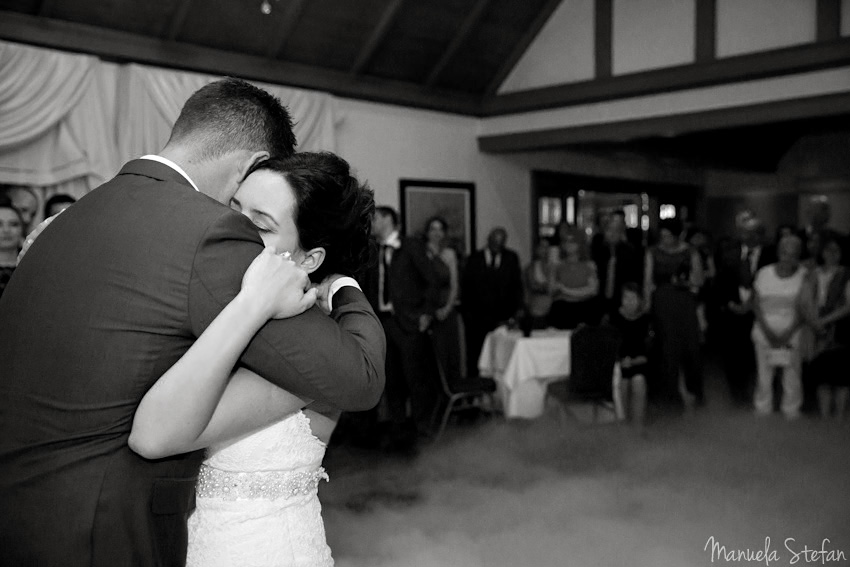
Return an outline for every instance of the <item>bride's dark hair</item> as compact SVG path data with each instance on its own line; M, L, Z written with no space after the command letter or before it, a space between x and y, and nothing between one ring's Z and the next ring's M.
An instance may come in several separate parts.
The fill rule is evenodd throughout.
M372 220L375 209L373 192L367 185L358 181L352 174L349 164L341 158L330 152L301 152L286 158L273 158L260 163L253 170L270 170L282 174L292 188L297 203L293 213L301 249L306 250L321 246L327 251L322 265L310 275L311 280L318 282L328 275L336 273L344 275L356 276L368 267L376 256L377 243L371 233Z

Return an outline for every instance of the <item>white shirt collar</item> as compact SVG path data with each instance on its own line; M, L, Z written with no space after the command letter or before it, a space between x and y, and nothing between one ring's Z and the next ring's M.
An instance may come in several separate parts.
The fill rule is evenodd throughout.
M383 243L385 245L396 249L400 248L401 244L399 233L396 229L387 237Z
M161 156L151 154L143 156L138 159L144 159L158 162L171 168L177 172L189 182L196 191L200 192L199 188L180 166L170 160Z

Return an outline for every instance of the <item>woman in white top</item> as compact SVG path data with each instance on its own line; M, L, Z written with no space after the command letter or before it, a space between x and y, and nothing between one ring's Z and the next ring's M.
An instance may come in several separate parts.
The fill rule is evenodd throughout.
M755 322L752 333L756 356L758 372L754 403L756 414L765 415L773 412L773 377L775 368L782 368L782 395L781 410L788 419L798 418L802 402L800 332L803 322L801 303L806 270L800 263L802 243L797 236L785 236L778 243L778 261L763 268L757 273L753 286L753 307Z

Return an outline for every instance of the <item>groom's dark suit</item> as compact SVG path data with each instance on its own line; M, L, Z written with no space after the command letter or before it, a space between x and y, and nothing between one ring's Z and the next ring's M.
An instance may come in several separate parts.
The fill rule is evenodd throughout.
M131 452L127 444L135 409L146 391L186 350L240 288L243 272L263 247L255 229L246 218L193 189L183 177L168 166L148 160L128 162L116 178L90 193L56 219L32 246L0 300L0 565L87 566L182 566L186 549L186 519L194 504L194 487L202 451L150 462ZM243 365L290 391L347 410L365 410L377 403L383 386L384 339L381 326L362 293L348 286L334 295L334 322L314 308L295 318L269 322L252 341L242 356Z

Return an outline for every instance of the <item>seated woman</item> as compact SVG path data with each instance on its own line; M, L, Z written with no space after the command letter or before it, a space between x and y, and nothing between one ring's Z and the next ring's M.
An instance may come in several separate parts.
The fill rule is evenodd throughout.
M809 273L806 284L807 312L807 322L815 339L813 357L809 370L816 382L819 412L826 419L834 413L835 419L845 420L850 392L850 373L847 368L850 363L850 269L842 265L842 247L838 235L830 233L823 236L820 257L820 264Z
M596 298L599 286L595 264L589 260L585 233L578 228L562 225L559 231L561 256L560 261L553 271L552 289L554 294L550 317L551 325L560 329L573 329L580 325L596 322L597 314Z
M184 355L146 394L136 412L128 445L146 458L158 458L208 447L198 479L196 508L189 519L188 565L208 567L242 565L332 566L333 560L326 542L317 490L319 480L327 477L320 465L335 422L336 412L298 411L310 401L298 399L242 367L232 371L243 349L263 324L289 310L280 307L288 301L279 280L299 272L308 286L305 271L316 284L331 274L352 274L367 266L374 243L370 235L374 204L372 192L356 181L345 161L329 153L308 153L262 162L249 174L232 201L232 207L252 219L268 249L247 269L241 290ZM326 282L304 293L302 310L317 298L327 312L332 307ZM310 356L334 356L318 351ZM294 270L292 261L304 271Z
M621 340L618 356L621 370L619 383L614 386L618 389L615 393L621 400L625 418L640 426L644 424L647 398L647 375L649 364L649 349L648 345L651 335L650 316L644 311L640 289L635 282L627 282L622 286L621 304L620 309L609 316L609 323L620 332Z
M775 368L780 368L782 372L782 395L781 410L788 419L798 418L802 401L800 331L803 324L802 293L806 270L801 264L802 241L797 236L786 236L780 240L778 248L778 262L764 267L757 272L753 285L753 295L752 302L755 321L752 332L758 370L754 404L757 415L766 415L773 412L773 381Z

